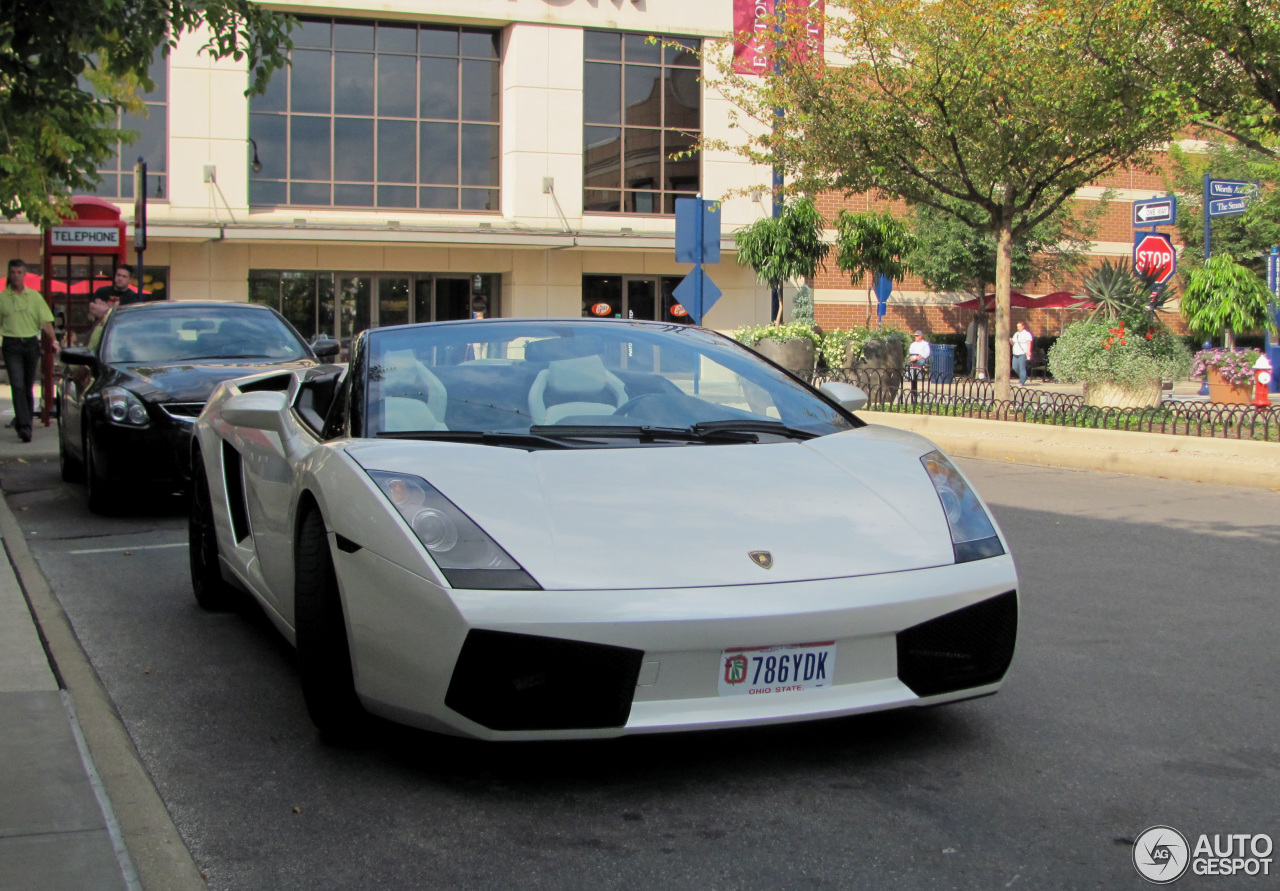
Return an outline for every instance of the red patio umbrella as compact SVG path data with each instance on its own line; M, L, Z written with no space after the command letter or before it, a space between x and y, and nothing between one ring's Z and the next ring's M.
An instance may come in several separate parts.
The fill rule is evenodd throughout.
M1038 305L1033 299L1019 292L1011 292L1010 298L1011 306L1016 307L1033 307ZM980 307L977 298L973 298L954 305L960 309L976 310ZM995 294L990 294L983 298L984 305L987 311L993 311L995 304Z
M1094 304L1082 295L1075 295L1067 291L1058 291L1035 298L1032 305L1039 308L1061 308L1066 307L1091 308Z

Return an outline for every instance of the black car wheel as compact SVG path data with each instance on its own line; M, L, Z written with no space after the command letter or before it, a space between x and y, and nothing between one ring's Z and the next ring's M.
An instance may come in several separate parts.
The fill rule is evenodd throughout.
M92 439L86 431L84 439L84 455L85 477L88 490L88 506L91 512L104 516L114 515L120 511L117 486L102 474L95 458Z
M230 609L239 595L236 589L224 580L221 573L215 523L212 506L212 498L202 456L197 450L193 457L193 472L188 525L190 574L195 599L202 608L213 611Z
M63 414L59 411L58 424L59 464L62 481L73 483L83 482L84 477L84 466L82 460L75 458L69 454L64 433Z
M305 516L300 526L295 552L295 621L297 648L302 688L310 717L326 741L342 744L353 742L363 728L366 715L355 692L349 644L339 590L323 519L318 509L312 508Z

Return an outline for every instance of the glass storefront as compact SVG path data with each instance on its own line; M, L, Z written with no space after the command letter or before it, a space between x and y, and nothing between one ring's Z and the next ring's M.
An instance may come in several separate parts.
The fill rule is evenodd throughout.
M582 300L581 315L586 316L662 321L678 324L691 324L692 320L674 296L674 290L682 280L680 276L584 275L582 282Z
M501 275L492 274L379 273L251 270L249 278L249 302L275 307L305 338L334 337L347 346L356 334L371 327L500 315Z

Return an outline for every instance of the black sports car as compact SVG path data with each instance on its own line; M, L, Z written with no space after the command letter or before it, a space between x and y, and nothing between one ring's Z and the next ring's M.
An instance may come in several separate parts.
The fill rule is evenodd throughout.
M245 304L180 302L136 304L115 309L89 347L69 347L60 354L66 368L58 389L59 450L63 480L88 482L89 509L101 514L119 509L121 488L182 487L189 474L189 445L194 422L218 383L273 368L288 369L315 365L338 354L337 341L321 341L309 346L278 313L267 307Z

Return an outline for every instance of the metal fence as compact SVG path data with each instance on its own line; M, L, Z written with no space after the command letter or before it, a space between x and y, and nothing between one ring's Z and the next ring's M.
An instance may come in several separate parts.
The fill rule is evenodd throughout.
M1114 408L1085 405L1084 396L1058 393L1013 385L1010 400L997 400L992 382L968 379L930 380L927 372L919 374L897 369L864 369L817 373L812 380L815 386L827 381L842 381L858 385L869 395L868 410L1038 423L1049 425L1274 442L1280 442L1280 408L1206 402L1166 397L1159 406L1144 408Z

